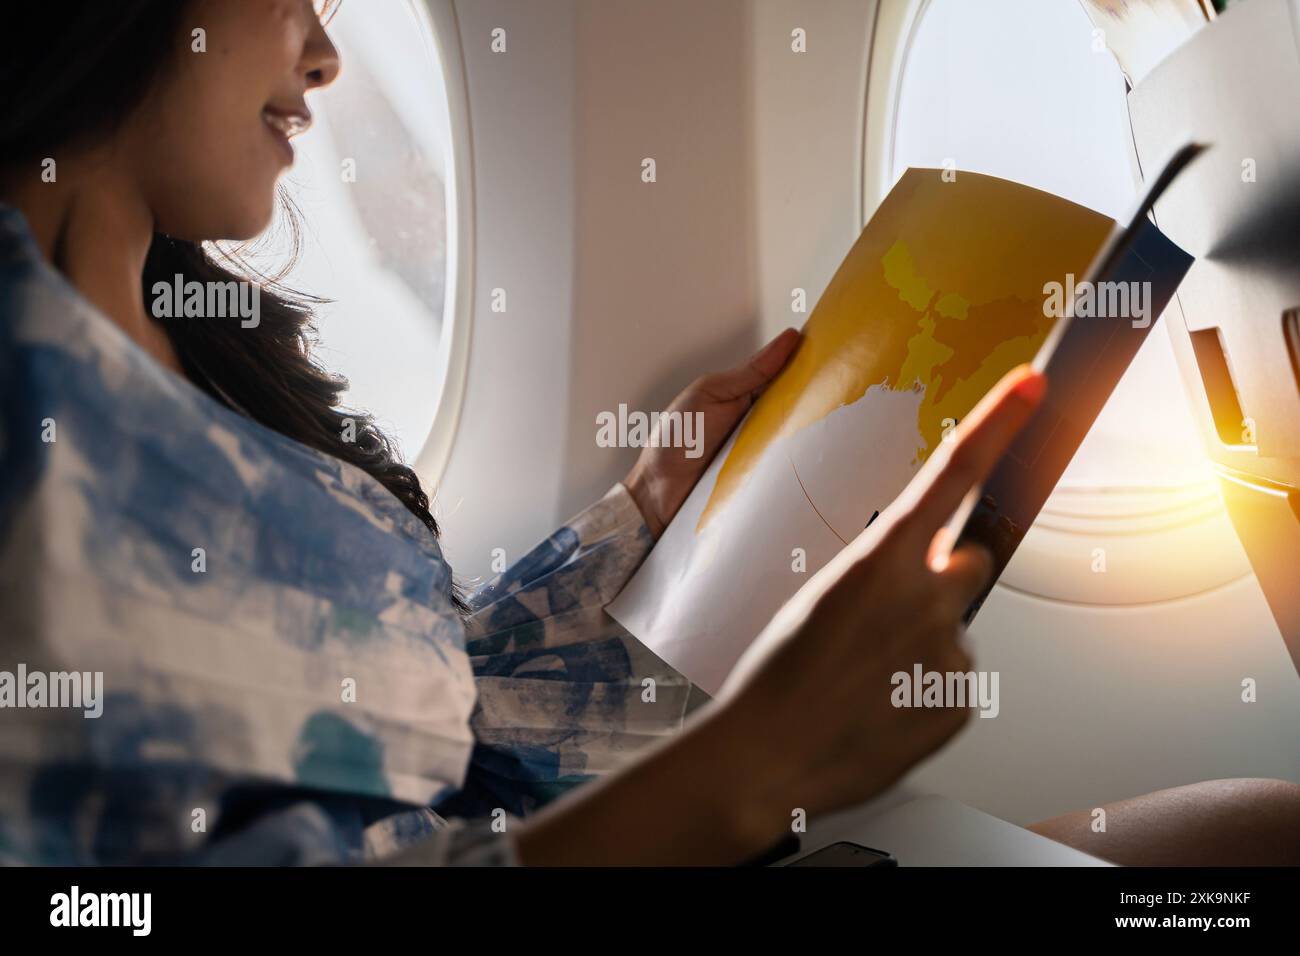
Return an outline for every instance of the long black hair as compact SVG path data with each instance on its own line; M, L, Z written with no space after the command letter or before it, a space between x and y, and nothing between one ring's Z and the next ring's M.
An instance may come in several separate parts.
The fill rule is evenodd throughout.
M0 28L0 95L6 102L0 114L0 163L10 165L106 137L137 107L174 61L184 16L192 0L38 0ZM289 290L278 281L262 282L259 325L247 329L236 323L198 323L160 319L189 379L219 402L299 442L364 469L393 494L436 536L440 533L420 481L370 415L338 406L348 380L322 369L310 354L315 337L314 310L321 300ZM141 278L146 300L156 282L171 283L177 274L201 283L264 279L225 252L155 233ZM283 200L291 230L297 236L293 205ZM463 614L465 609L458 589L452 599Z

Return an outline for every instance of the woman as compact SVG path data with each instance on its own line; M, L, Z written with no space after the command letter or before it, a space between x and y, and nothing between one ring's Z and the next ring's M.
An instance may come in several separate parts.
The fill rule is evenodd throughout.
M263 286L258 323L208 314L155 320L149 305L155 283L243 281L200 243L256 236L270 221L276 180L292 160L291 136L311 122L305 95L334 81L340 61L310 0L126 0L113 4L48 0L5 29L0 81L13 102L0 125L0 361L4 422L0 487L0 611L6 672L42 675L22 706L1 711L0 856L31 863L154 862L741 863L779 842L795 811L825 813L873 797L960 729L966 710L892 708L889 676L898 669L969 670L958 619L990 573L986 555L963 547L940 566L930 555L942 525L1032 412L1045 383L1027 370L1016 371L963 423L961 441L934 457L903 496L780 611L716 700L687 717L690 688L603 613L738 420L798 344L788 331L739 368L695 382L674 408L705 413L706 455L692 460L671 449L647 449L623 483L487 586L462 600L442 559L426 494L370 419L336 408L342 384L312 365L305 346L312 301ZM1241 782L1141 800L1102 838L1068 817L1042 831L1127 862L1179 851L1194 862L1199 812L1216 810L1218 862L1266 861L1296 829L1297 788L1277 782Z

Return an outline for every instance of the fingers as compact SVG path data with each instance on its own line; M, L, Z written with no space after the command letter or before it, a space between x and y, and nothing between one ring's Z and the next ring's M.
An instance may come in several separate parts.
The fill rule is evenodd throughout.
M993 568L993 557L986 548L975 544L964 544L949 555L945 566L936 572L945 601L959 619L974 600L983 594L992 576Z
M936 573L942 572L946 567L950 559L951 554L957 543L957 533L947 525L939 529L933 536L926 559L926 566Z
M702 390L713 399L719 401L728 401L747 396L755 399L784 366L795 350L801 339L800 333L792 328L787 328L745 362L727 371L707 376L700 383Z
M948 521L971 489L985 480L1039 405L1046 386L1046 378L1028 366L1020 366L1007 374L976 407L959 426L956 442L942 446L931 458L917 479L919 492L906 520L919 540L928 546L936 532Z

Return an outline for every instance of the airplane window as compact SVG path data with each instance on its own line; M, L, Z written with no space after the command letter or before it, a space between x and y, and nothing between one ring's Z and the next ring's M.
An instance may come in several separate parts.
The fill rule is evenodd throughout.
M941 166L951 160L957 169L988 173L1043 189L1115 217L1123 215L1136 195L1123 76L1110 53L1093 48L1092 23L1076 0L1009 0L976 4L956 0L931 0L919 23L904 66L891 165L896 179L910 166ZM1210 472L1190 415L1167 334L1156 327L1062 480L1065 485L1181 486L1209 480Z
M996 175L1051 192L1115 217L1126 212L1138 193L1123 75L1109 52L1094 45L1093 24L1076 0L998 0L974 4L961 0L915 0L896 74L892 121L887 121L883 173L892 183L909 167L945 167ZM1167 332L1156 326L1053 493L1005 580L1037 595L1090 603L1139 603L1195 593L1248 572L1224 516L1213 475L1196 431ZM1122 575L1066 575L1058 567L1095 553L1094 544L1134 570ZM1194 544L1215 546L1220 554L1189 570L1178 564L1161 581L1150 565ZM867 203L878 201L868 181Z
M303 226L296 265L284 280L291 288L327 299L318 310L318 361L351 381L344 405L372 412L411 462L418 458L437 417L460 398L444 389L451 337L458 332L449 284L454 289L455 191L451 120L443 66L424 4L401 0L342 4L328 25L331 37L340 50L343 68L336 85L310 98L315 121L311 130L295 139L297 159L285 179L285 189L298 209ZM293 253L293 234L279 216L248 256L259 268L273 276Z

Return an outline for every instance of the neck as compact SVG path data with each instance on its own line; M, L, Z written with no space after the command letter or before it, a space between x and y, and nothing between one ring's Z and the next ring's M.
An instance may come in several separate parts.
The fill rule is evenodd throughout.
M4 183L3 199L20 210L27 219L41 253L93 304L140 346L163 365L180 374L182 367L164 329L151 318L144 305L142 274L154 231L154 218L142 196L104 163L82 158L60 159L55 183L42 182L38 174Z

